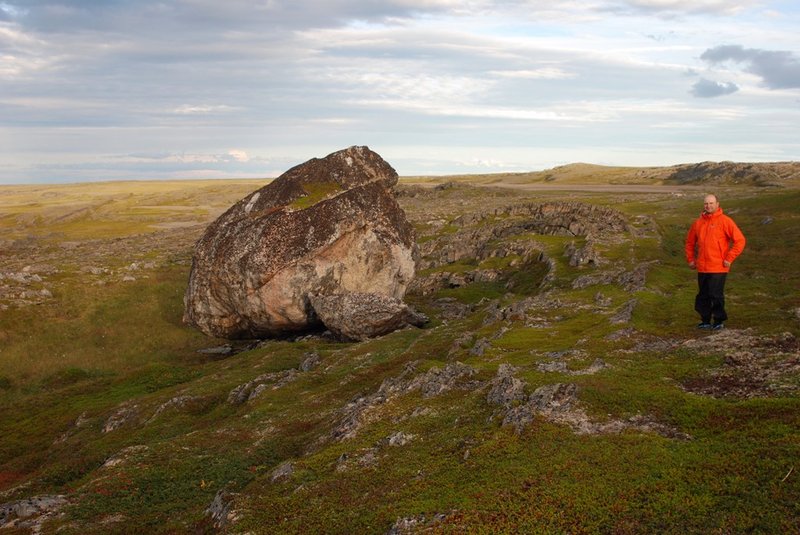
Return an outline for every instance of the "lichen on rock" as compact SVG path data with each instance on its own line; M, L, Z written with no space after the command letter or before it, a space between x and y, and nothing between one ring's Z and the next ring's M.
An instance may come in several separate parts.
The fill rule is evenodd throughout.
M239 201L210 225L196 246L185 301L184 321L209 335L227 338L256 338L306 330L320 324L309 304L307 296L357 292L373 293L401 299L414 276L416 248L413 230L390 190L397 182L397 172L377 154L364 147L351 147L319 159L314 159L293 168L262 188Z

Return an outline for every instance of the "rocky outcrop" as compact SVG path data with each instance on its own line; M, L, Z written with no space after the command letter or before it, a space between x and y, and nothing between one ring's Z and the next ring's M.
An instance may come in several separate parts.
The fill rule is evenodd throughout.
M681 184L703 183L720 184L781 185L787 182L796 181L800 176L800 162L778 162L756 163L734 162L727 161L723 162L704 162L692 164L683 164L669 168L670 172L666 181Z
M46 520L55 516L68 502L65 495L43 495L7 503L0 504L0 529L24 529L36 533L40 532L43 524Z
M610 419L603 421L593 421L582 407L578 397L578 385L571 383L557 383L540 386L528 396L524 393L527 386L525 382L514 377L515 369L509 365L501 365L496 376L490 383L490 389L486 399L488 404L498 408L495 414L502 418L502 425L513 427L519 435L539 417L551 422L567 425L578 435L622 433L625 429L658 434L668 438L688 440L690 436L675 429L638 414L624 420Z
M793 396L798 390L796 378L800 370L800 339L788 332L772 336L757 335L752 329L743 330L725 329L709 336L684 342L682 347L701 354L719 354L725 356L721 367L709 370L702 375L684 380L683 387L689 392L720 398L735 398L744 399L762 397Z
M449 363L444 369L433 367L426 372L413 377L416 370L416 363L407 364L400 375L385 379L377 391L371 394L357 397L340 410L340 417L331 434L331 438L340 441L355 437L361 428L376 419L378 410L390 400L418 390L424 398L434 397L457 388L465 388L472 391L483 386L479 381L468 381L478 372L471 367L458 361Z
M398 299L378 294L350 292L336 295L315 295L309 296L310 305L325 327L341 339L359 341L389 333L408 326L422 326L429 320L426 316L415 311Z
M295 369L290 369L278 372L273 372L261 375L252 380L238 386L229 392L227 402L233 405L239 405L252 400L259 396L267 389L276 390L297 379L299 372Z
M365 147L352 147L319 159L314 159L291 169L264 187L241 200L211 224L196 245L188 287L186 291L184 321L213 336L229 338L255 338L305 330L316 325L318 321L308 302L308 296L352 292L373 293L401 299L415 272L415 246L413 229L390 191L398 179L396 171L378 155Z

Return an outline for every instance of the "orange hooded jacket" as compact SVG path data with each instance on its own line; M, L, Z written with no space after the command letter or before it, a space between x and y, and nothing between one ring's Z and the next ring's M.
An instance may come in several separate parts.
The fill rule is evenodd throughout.
M703 213L691 226L687 235L685 243L685 255L688 263L695 262L697 271L703 273L727 273L731 268L724 265L723 260L731 263L743 251L746 241L744 236L733 220L729 216L725 216L721 207L711 214Z

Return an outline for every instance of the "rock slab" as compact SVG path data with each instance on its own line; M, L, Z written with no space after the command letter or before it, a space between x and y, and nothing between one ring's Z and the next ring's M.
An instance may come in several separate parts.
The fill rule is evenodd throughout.
M350 292L336 295L315 295L309 297L311 307L325 326L338 337L347 340L359 341L383 335L408 326L422 326L429 320L426 316L415 311L398 299L373 293Z
M259 338L306 330L320 323L308 302L308 296L353 292L371 293L401 299L414 276L416 249L413 230L390 190L397 182L397 172L377 154L366 147L351 147L319 159L313 159L289 170L270 183L239 201L209 226L204 235L196 244L189 281L184 300L184 321L211 336L227 338Z

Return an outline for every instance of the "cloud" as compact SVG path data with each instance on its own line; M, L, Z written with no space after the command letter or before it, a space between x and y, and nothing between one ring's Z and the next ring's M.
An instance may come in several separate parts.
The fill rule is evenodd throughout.
M232 149L224 154L194 153L147 152L131 153L127 155L119 157L117 161L128 161L145 162L150 161L198 164L196 163L209 164L242 163L247 163L252 161L263 162L260 158L253 159L249 157L246 151L238 149Z
M181 115L203 115L229 112L237 109L237 108L225 105L191 105L185 104L174 109L174 113Z
M498 70L490 71L488 73L498 77L505 78L534 79L561 79L574 78L576 75L559 68L553 67L542 67L544 68L530 69L508 70Z
M691 92L695 97L704 98L711 98L731 94L739 90L739 88L735 83L729 82L718 82L702 78L693 85Z
M729 61L745 65L745 71L761 77L765 86L771 89L779 89L800 88L800 60L790 51L774 51L751 48L745 48L739 45L723 45L708 49L699 58L713 65L720 64Z
M245 151L236 149L231 149L233 150L228 151L228 155L234 160L238 162L248 162L250 159L248 155Z
M680 14L701 14L734 15L759 3L757 0L624 0L622 5L634 10L658 14L667 14L671 15Z

